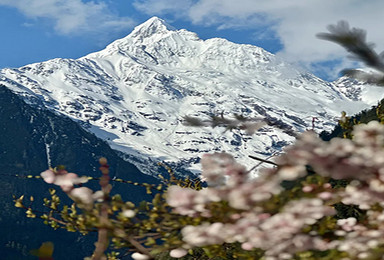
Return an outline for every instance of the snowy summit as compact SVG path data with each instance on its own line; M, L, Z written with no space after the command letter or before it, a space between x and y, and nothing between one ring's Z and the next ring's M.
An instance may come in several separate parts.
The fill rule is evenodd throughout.
M233 154L250 167L252 163L247 159L248 155L268 156L280 151L282 147L293 141L294 137L274 127L265 127L251 137L240 131L226 132L221 128L209 129L184 126L182 120L185 115L207 118L211 115L222 113L229 118L235 113L250 117L263 117L280 122L298 133L311 128L315 117L315 130L330 129L342 110L353 113L368 107L363 101L352 101L333 84L322 80L309 73L303 73L270 53L256 46L236 44L220 38L201 40L195 33L176 29L156 16L135 28L131 34L110 44L103 50L78 59L55 59L14 69L4 69L0 71L0 82L32 104L46 108L77 121L85 128L108 142L112 148L122 152L127 159L135 162L142 170L159 161L185 163L193 169L199 168L195 164L201 155L208 152L225 151Z

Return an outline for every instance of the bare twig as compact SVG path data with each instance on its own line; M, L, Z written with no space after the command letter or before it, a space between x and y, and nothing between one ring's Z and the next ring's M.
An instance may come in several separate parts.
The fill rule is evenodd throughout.
M128 236L128 238L126 240L140 252L148 256L149 258L147 259L153 259L153 258L150 254L149 250L146 248L133 238Z
M248 157L252 159L257 160L264 163L270 164L275 166L279 166L279 165L271 161L254 156L250 155Z

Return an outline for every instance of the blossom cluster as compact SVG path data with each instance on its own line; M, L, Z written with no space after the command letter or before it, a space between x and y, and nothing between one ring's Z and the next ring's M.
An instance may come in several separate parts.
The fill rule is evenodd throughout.
M190 246L199 247L207 245L240 242L244 250L251 250L255 248L260 248L266 250L266 255L283 257L288 256L299 248L301 250L310 249L314 248L313 242L318 249L320 247L325 248L325 243L319 239L313 239L308 235L300 234L300 232L305 225L313 224L320 218L324 216L333 214L334 210L329 207L325 207L320 199L303 199L294 202L283 209L281 213L273 215L266 213L246 212L237 215L233 215L233 220L226 223L219 222L211 223L205 223L199 226L186 226L182 231L183 239L186 243L186 249Z
M183 215L196 215L203 214L203 216L209 216L206 205L212 202L227 201L232 208L242 210L247 210L252 208L260 202L272 197L272 195L280 192L281 188L277 179L270 176L259 176L259 178L252 180L249 179L249 175L244 166L237 163L231 155L224 153L216 153L209 155L204 155L202 159L202 178L207 181L209 187L204 189L198 190L187 189L177 186L172 186L167 190L168 197L167 201L170 206L175 208L176 212Z
M332 249L347 252L350 257L361 259L369 257L372 250L384 244L384 126L376 121L355 126L352 140L335 138L328 142L323 141L313 132L307 132L301 135L295 144L287 148L286 152L275 160L277 167L263 170L257 178L252 179L245 168L236 162L233 157L225 153L218 153L202 156L202 176L209 186L199 191L175 186L170 187L167 194L167 201L177 214L204 218L203 222L197 225L189 225L182 228L183 246L178 250L187 250L191 248L238 242L244 250L264 249L266 259L290 259L295 253L310 250L322 251ZM350 182L345 189L333 189L328 182L319 187L305 185L302 189L303 195L284 204L276 213L266 207L267 203L282 192L281 182L296 180L307 175L309 166L319 175L327 179L342 179ZM339 219L333 231L335 239L331 240L322 237L312 226L328 216L334 216L336 212L332 205L337 202L358 206L362 210L366 210L368 216L363 225L355 218ZM225 202L229 207L227 216L223 217L222 213L212 210L211 204Z
M74 173L70 173L65 170L61 169L57 170L53 169L48 169L40 174L40 175L46 183L58 185L69 197L76 201L85 208L89 209L93 207L94 201L99 200L103 197L103 191L98 191L94 192L90 188L86 187L75 187L76 185L80 185L89 181L87 177L80 177Z
M303 169L305 165L310 165L318 174L336 179L356 180L367 184L371 190L379 192L384 192L384 187L383 183L384 179L384 126L376 121L372 121L367 124L361 124L354 127L353 136L353 140L338 138L334 138L328 142L324 142L313 132L305 132L294 145L287 149L285 153L276 160L276 163L280 165L278 172L281 177L295 179L303 176L307 173ZM284 174L289 171L291 174Z
M167 198L168 204L173 207L175 212L182 215L207 217L207 221L198 226L188 225L181 230L185 244L182 248L186 249L211 245L239 242L244 250L259 248L266 250L266 255L272 257L286 257L291 256L288 252L300 251L314 248L325 247L325 242L317 238L312 239L310 235L300 234L304 226L313 224L322 217L335 214L334 209L324 204L322 198L306 198L293 201L282 208L280 214L273 214L263 211L263 203L282 191L279 179L270 174L261 174L257 179L250 179L249 175L245 168L237 163L230 154L220 153L205 155L202 159L202 176L208 183L208 187L200 191L173 186L168 189ZM224 221L209 221L217 217L217 212L210 211L210 203L225 201L235 211Z

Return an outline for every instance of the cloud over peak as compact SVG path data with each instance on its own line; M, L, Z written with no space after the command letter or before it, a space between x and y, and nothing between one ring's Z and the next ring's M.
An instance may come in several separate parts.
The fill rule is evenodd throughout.
M279 54L288 60L300 63L310 69L327 63L329 67L329 60L338 61L332 63L346 66L353 64L345 58L346 54L340 46L315 38L316 33L324 31L327 25L335 23L340 20L348 20L353 27L365 28L368 32L368 38L377 44L379 50L384 50L384 36L381 25L384 21L383 11L384 7L384 0L359 1L341 0L337 1L331 0L270 0L266 1L260 0L177 0L177 6L173 4L176 0L136 0L136 7L151 15L164 14L181 16L196 24L211 26L215 26L219 29L244 27L253 28L258 32L269 31L282 43L283 47ZM330 77L335 77L337 73L330 71L328 73ZM336 65L333 71L340 70Z

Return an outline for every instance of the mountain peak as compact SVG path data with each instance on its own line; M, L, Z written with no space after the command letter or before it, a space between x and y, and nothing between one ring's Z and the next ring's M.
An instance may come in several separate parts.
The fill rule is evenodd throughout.
M172 26L167 23L162 19L155 16L143 23L135 27L135 28L131 34L132 36L149 37L152 35L159 33L164 33L170 31L175 31L176 29Z
M53 60L16 69L0 69L0 82L25 98L29 103L41 106L70 117L81 123L83 127L109 142L115 149L127 154L125 158L135 162L145 173L153 169L153 163L158 160L178 165L189 163L194 164L203 153L221 151L233 153L243 162L251 167L246 155L255 154L267 156L279 151L295 138L289 135L293 131L300 132L312 127L316 130L332 130L334 118L344 109L349 115L367 107L363 100L350 103L332 83L324 82L310 74L304 74L257 46L235 44L223 39L200 40L195 34L182 29L177 31L156 16L136 27L127 37L115 41L101 51L76 60ZM286 129L285 133L276 128L266 127L250 138L240 131L224 132L217 128L210 130L186 127L180 119L187 115L208 119L218 111L225 111L225 117L240 114L250 118L263 118ZM315 126L311 125L313 118L317 118Z

